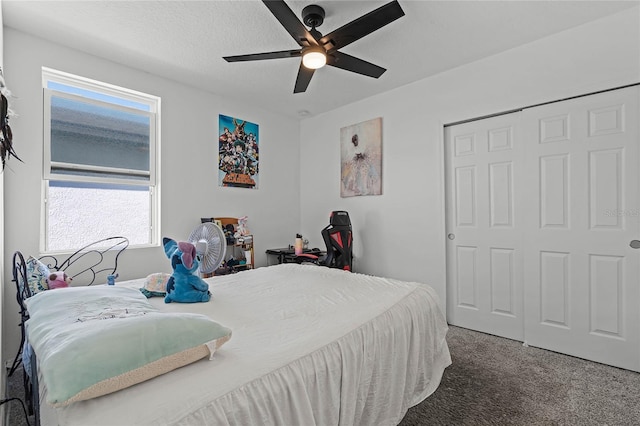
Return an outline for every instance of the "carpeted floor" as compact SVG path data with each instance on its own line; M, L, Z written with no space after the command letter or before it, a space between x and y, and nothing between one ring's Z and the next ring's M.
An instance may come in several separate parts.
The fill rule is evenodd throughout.
M23 410L24 398L24 393L22 380L23 371L21 365L13 374L12 376L6 378L6 398L19 398L20 401L16 400L8 401L6 404L4 425L9 426L21 426L34 425L34 416L32 415L28 417L28 424L25 420L25 414L26 406Z
M640 424L640 374L540 349L524 346L518 342L451 326L447 339L454 363L446 369L441 384L433 395L420 404L410 409L399 426L518 425L635 426ZM8 426L25 426L24 415L18 402L10 402ZM21 371L17 371L8 381L8 396L22 396L20 387ZM33 424L33 417L28 420Z
M439 387L434 394L417 406L410 409L399 426L428 425L575 425L580 426L601 425L615 426L640 425L640 374L532 347L525 347L519 342L451 326L447 338L452 357L452 365L446 369Z

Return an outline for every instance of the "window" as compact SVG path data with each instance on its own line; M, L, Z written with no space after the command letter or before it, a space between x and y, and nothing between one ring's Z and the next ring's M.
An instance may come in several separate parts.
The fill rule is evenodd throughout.
M132 245L154 245L158 243L158 196L157 192L160 98L43 67L44 116L44 224L45 228L43 246L46 252L72 250L106 237L126 236Z

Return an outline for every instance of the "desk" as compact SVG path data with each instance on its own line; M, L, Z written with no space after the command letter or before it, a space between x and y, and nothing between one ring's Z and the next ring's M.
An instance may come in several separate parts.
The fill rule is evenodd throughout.
M277 256L279 264L284 263L288 263L295 262L295 257L296 259L294 248L290 246L286 248L275 248L266 250L266 254L269 255ZM319 257L326 253L317 248L312 249L304 249L303 252L305 254L309 254L314 255Z

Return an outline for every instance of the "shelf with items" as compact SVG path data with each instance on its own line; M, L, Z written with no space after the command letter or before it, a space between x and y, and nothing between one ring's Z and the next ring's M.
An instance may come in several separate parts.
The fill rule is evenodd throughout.
M246 235L235 238L235 242L227 247L227 252L231 246L231 258L238 260L240 263L231 266L236 270L254 269L254 250L253 235ZM240 256L236 257L236 252L240 252Z
M214 274L219 275L238 272L254 268L254 238L252 234L248 234L246 226L246 216L241 218L229 217L216 217L209 219L222 228L226 236L227 247L224 264Z

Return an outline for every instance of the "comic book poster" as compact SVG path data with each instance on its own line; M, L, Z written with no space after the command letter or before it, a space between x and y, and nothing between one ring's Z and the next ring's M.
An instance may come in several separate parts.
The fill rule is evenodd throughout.
M382 191L382 118L377 118L342 128L340 132L341 154L341 197L346 197L370 195L380 195Z
M259 177L259 126L248 121L219 114L219 137L218 180L220 186L258 189Z

